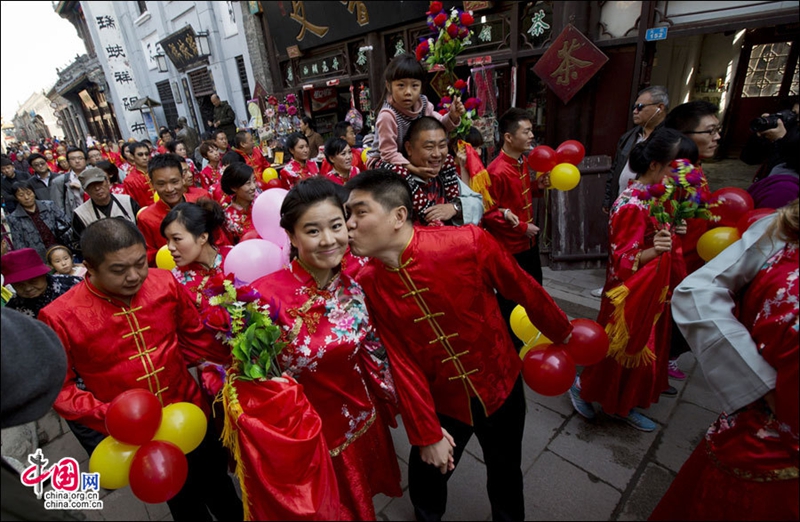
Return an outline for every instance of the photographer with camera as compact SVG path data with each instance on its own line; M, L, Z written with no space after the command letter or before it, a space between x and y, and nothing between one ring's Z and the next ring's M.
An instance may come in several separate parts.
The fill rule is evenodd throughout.
M798 103L794 102L792 110L786 110L773 114L764 114L751 122L750 128L753 133L741 155L742 161L751 165L762 163L748 191L753 198L756 208L780 208L795 198L800 187L800 175L798 175L798 160L800 156L800 131L797 124Z

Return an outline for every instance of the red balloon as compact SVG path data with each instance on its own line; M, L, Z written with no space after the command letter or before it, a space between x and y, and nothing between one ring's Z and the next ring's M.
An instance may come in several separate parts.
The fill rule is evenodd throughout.
M112 401L106 412L105 425L109 434L120 442L132 445L141 445L151 440L160 426L162 415L162 407L156 395L145 389L138 388L124 391Z
M258 233L255 229L252 229L247 232L242 236L240 241L245 241L253 239L261 239L261 238Z
M522 374L527 385L535 392L547 396L558 396L569 390L576 376L576 366L570 355L562 347L550 347L543 350L532 350L527 353L523 360Z
M752 210L741 216L736 225L740 237L744 235L745 231L754 223L760 219L775 212L775 209L767 208L760 208Z
M710 209L712 213L721 219L715 223L715 226L726 226L735 227L739 219L745 214L754 209L754 203L752 198L746 190L734 187L724 187L712 193L712 205Z
M604 359L608 351L609 345L609 339L603 327L596 322L588 319L576 319L570 322L573 326L572 335L569 342L564 345L565 350L567 351L577 365L588 366L599 362Z
M558 163L556 160L556 153L550 146L541 145L534 148L529 154L527 159L529 167L533 170L539 172L549 172Z
M133 458L129 474L131 490L138 499L148 503L161 503L171 499L180 492L188 475L188 462L182 450L176 445L170 442L157 440L148 442L140 447Z
M583 145L576 140L567 140L560 145L556 150L557 163L568 163L573 165L577 165L582 161L585 156L585 149Z
M280 179L273 179L266 183L266 190L273 188L282 188L282 185Z

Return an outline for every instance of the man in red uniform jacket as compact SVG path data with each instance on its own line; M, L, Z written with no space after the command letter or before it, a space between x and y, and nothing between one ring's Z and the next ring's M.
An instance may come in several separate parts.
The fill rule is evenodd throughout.
M206 359L224 364L230 356L219 351L220 345L203 325L192 300L170 273L162 270L148 271L144 238L131 222L118 218L108 218L89 225L82 235L81 244L88 273L85 280L42 310L38 317L56 332L66 351L68 372L54 407L59 414L85 430L82 442L90 454L106 433L105 416L110 403L121 393L132 388L143 388L152 391L164 406L177 402L193 402L208 414L210 409L186 366ZM215 433L213 424L209 424L205 439L198 448L188 454L189 476L181 491L168 502L175 520L209 520L208 507L218 520L242 520L243 510L227 471L227 457Z
M389 172L370 170L347 182L350 193L346 206L350 214L347 224L353 254L372 258L357 278L364 289L369 311L390 357L403 419L412 448L409 464L409 488L417 520L440 520L446 509L447 481L473 433L478 436L487 466L487 485L494 520L524 520L521 448L525 414L525 402L520 376L521 361L514 350L494 295L495 288L521 303L542 333L552 340L567 340L572 328L566 316L543 290L488 233L472 225L461 227L414 227L411 220L412 204L410 189L403 179Z
M253 135L247 131L238 131L234 137L234 145L233 150L242 156L245 163L252 168L253 168L257 182L261 185L263 172L266 168L270 167L270 162L263 155L259 147L255 147L255 141Z
M132 197L137 202L141 208L151 205L154 201L154 192L149 180L148 171L148 163L150 159L150 150L146 143L138 142L128 146L133 155L133 168L130 169L123 182L126 193Z
M148 167L151 183L159 197L159 200L141 211L138 217L137 224L146 241L148 264L154 268L157 251L166 244L166 239L162 236L160 231L161 223L171 209L178 204L185 201L194 202L203 197L211 198L207 191L198 189L187 195L183 179L182 165L184 160L176 154L162 154L154 156L150 161Z
M499 133L502 138L502 147L500 152L487 168L491 182L488 191L496 206L493 211L485 213L483 221L485 227L505 250L512 255L523 269L541 284L543 279L539 249L535 239L540 229L533 223L534 219L532 197L541 197L543 189L549 184L549 174L541 177L536 182L532 182L530 173L523 154L530 150L533 138L531 116L527 111L517 108L512 108L499 119ZM497 298L507 327L511 312L518 303L502 292L498 292ZM511 337L518 351L523 344L516 337Z

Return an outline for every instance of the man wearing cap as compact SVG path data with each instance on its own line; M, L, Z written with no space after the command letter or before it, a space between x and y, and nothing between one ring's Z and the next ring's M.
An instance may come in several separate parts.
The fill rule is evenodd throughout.
M83 280L74 276L58 274L49 274L50 269L42 260L36 250L29 247L10 252L0 258L4 283L12 285L17 294L9 300L6 306L36 319L40 310Z
M137 214L140 208L137 202L127 195L111 193L107 174L101 169L94 167L89 167L78 176L84 192L89 195L90 199L75 209L72 220L72 226L75 237L78 241L86 227L92 223L101 219L112 217L121 217L135 224Z
M6 213L10 214L16 207L16 199L13 194L13 184L17 182L23 182L30 179L30 175L26 173L17 172L12 161L7 157L3 156L0 160L0 170L2 173L2 179L0 182L0 187L2 191L2 198Z

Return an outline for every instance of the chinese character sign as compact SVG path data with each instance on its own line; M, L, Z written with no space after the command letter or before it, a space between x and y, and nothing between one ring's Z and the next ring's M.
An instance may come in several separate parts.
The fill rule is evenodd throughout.
M117 117L123 116L124 120L119 122L124 137L132 136L137 139L143 139L147 136L143 133L138 133L133 127L142 120L139 111L129 111L130 101L138 99L139 93L130 61L131 55L126 47L114 7L113 2L87 2L84 8L87 22L94 27L92 32L97 35L97 54L102 64L106 79L113 94L112 99L126 108L117 112Z
M562 32L536 64L533 69L543 82L547 84L564 103L568 102L599 70L608 60L607 56L598 49L594 44L572 25L568 24Z

